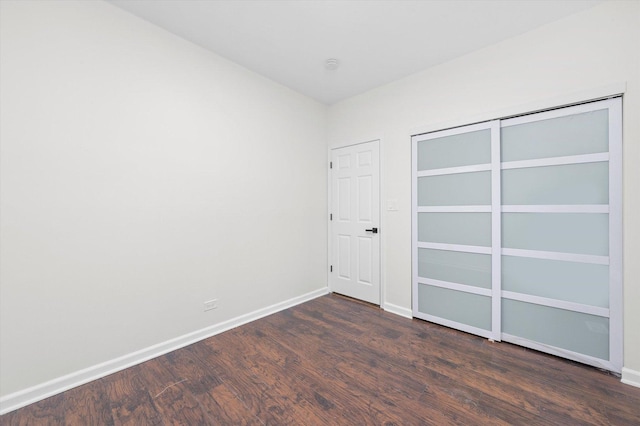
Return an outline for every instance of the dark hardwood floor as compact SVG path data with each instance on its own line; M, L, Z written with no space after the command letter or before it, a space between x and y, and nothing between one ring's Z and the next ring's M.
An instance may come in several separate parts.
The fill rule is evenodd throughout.
M564 425L585 424L640 425L640 389L621 384L619 378L602 371L505 343L492 343L484 339L418 320L404 319L367 304L335 295L328 295L270 316L7 414L0 418L1 425L65 424L70 425L150 424L221 425L392 425L474 425L493 424L516 425Z

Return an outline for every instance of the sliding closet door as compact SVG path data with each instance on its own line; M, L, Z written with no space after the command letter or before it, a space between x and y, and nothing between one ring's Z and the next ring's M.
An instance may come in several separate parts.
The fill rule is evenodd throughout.
M621 102L619 98L510 119L501 122L502 200L502 339L529 347L619 372L622 366L621 241Z
M607 100L416 136L412 137L413 159L413 254L413 316L496 340L504 340L617 372L622 369L622 181L621 98Z
M413 137L413 316L493 339L500 339L500 235L499 182L500 178L499 151L499 126L497 121Z

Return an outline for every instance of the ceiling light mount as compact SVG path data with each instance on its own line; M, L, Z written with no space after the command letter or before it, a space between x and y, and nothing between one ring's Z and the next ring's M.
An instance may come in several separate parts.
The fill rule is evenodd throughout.
M330 58L326 60L325 64L325 68L330 71L334 71L337 70L340 64L339 60L334 58Z

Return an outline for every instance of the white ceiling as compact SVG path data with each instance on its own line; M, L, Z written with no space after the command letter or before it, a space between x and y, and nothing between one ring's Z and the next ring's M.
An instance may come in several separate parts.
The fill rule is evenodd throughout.
M113 4L262 75L326 104L330 104L527 31L598 4L602 0L403 0L389 1L317 0L295 1L264 0L108 0ZM341 64L335 72L326 70L324 65L327 58L337 58Z

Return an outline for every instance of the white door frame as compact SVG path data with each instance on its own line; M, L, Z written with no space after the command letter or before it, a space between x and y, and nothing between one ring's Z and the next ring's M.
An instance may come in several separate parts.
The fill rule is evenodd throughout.
M327 263L326 267L327 273L327 287L329 292L333 292L331 285L331 275L330 268L333 257L332 228L332 221L329 219L332 212L332 171L330 164L333 150L367 143L377 141L379 142L379 191L380 201L378 205L380 221L380 242L379 246L380 272L380 307L385 309L385 260L383 256L385 252L385 243L386 217L382 208L384 189L382 183L384 174L383 157L381 154L383 151L383 137L372 137L370 138L363 138L356 142L346 142L333 144L328 147L326 164L327 170L327 188L328 192L326 221L327 219Z

